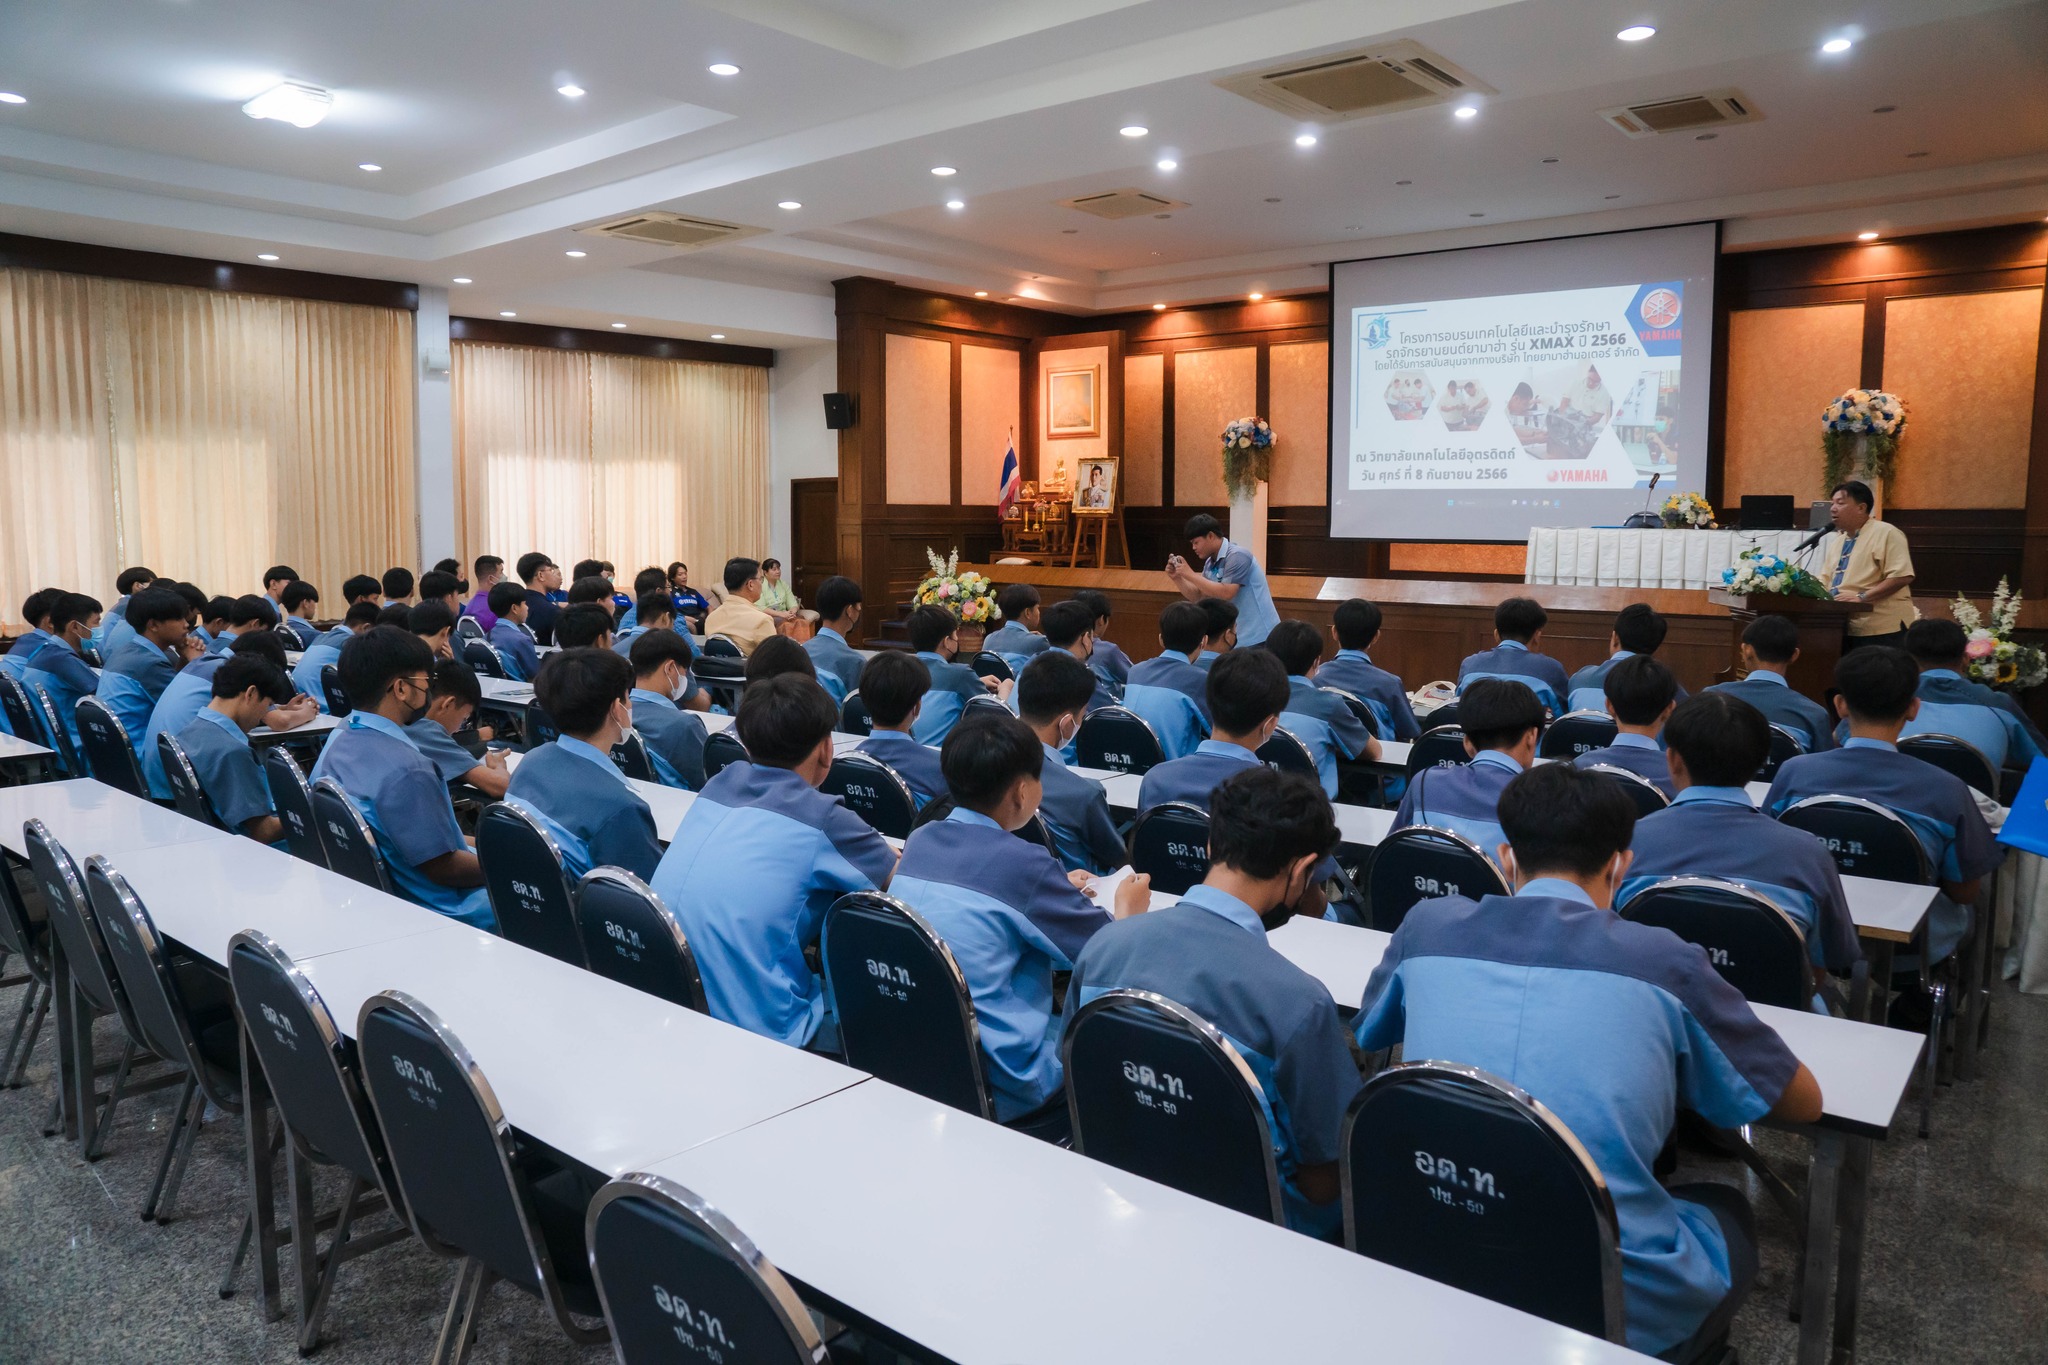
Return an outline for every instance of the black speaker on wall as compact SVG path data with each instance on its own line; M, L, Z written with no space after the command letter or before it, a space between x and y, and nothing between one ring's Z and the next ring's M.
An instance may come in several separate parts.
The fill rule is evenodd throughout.
M827 429L836 430L849 429L855 425L854 397L851 393L831 392L823 395Z

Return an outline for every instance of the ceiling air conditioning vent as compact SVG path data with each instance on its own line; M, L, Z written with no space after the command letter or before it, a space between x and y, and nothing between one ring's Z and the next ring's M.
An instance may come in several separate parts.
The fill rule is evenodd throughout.
M691 217L663 211L646 211L623 218L577 229L584 233L685 250L696 249L716 243L762 234L766 229Z
M1747 96L1736 90L1726 89L1712 92L1599 110L1600 117L1631 138L1643 138L1757 121L1761 116Z
M1327 56L1312 61L1218 78L1214 84L1283 113L1320 121L1343 120L1446 103L1463 96L1495 94L1492 88L1439 55L1410 40Z
M1171 199L1134 188L1121 188L1057 201L1058 206L1074 209L1102 218L1116 220L1151 214L1169 213L1189 207L1188 203Z

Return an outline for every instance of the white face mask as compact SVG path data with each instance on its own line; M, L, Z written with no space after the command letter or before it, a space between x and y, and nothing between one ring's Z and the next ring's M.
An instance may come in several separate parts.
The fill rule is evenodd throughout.
M679 703L688 695L690 688L688 676L679 670L676 683L670 688L668 694L671 700Z

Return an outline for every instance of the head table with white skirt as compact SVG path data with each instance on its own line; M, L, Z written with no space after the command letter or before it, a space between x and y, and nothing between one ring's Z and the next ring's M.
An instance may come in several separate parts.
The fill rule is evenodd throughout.
M1524 579L1531 584L1701 589L1721 586L1723 571L1733 566L1744 551L1755 548L1790 560L1807 533L1799 530L1762 530L1756 531L1540 527L1530 529ZM1820 574L1816 550L1804 563L1810 571Z

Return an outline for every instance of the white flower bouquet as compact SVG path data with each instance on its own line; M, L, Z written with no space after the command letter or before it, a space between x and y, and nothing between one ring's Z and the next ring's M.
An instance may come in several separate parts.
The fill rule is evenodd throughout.
M1952 615L1967 634L1966 656L1969 677L1994 687L2024 690L2048 681L2048 656L2039 646L2015 642L2011 637L2017 622L2023 594L2010 590L2007 579L2002 577L1994 596L1988 625L1975 605L1959 594L1951 605Z
M1752 549L1743 552L1736 565L1723 571L1722 584L1730 592L1738 595L1773 594L1827 600L1831 595L1826 585L1816 576L1774 554Z
M1860 442L1866 453L1866 471L1878 479L1890 479L1898 446L1908 415L1903 399L1884 391L1858 388L1846 391L1823 410L1824 481L1830 488L1844 479L1850 467L1851 453Z
M996 604L994 585L987 577L971 570L962 573L958 567L958 550L954 548L944 560L928 547L926 556L932 573L918 584L913 597L915 606L936 605L946 608L962 623L988 626L1000 620L1002 615Z
M1260 482L1270 478L1270 453L1274 438L1271 428L1264 419L1255 416L1238 419L1229 423L1222 433L1224 482L1227 492L1249 496Z
M1698 492L1681 492L1671 496L1662 504L1661 518L1665 527L1674 528L1708 529L1715 525L1715 511L1709 502Z

